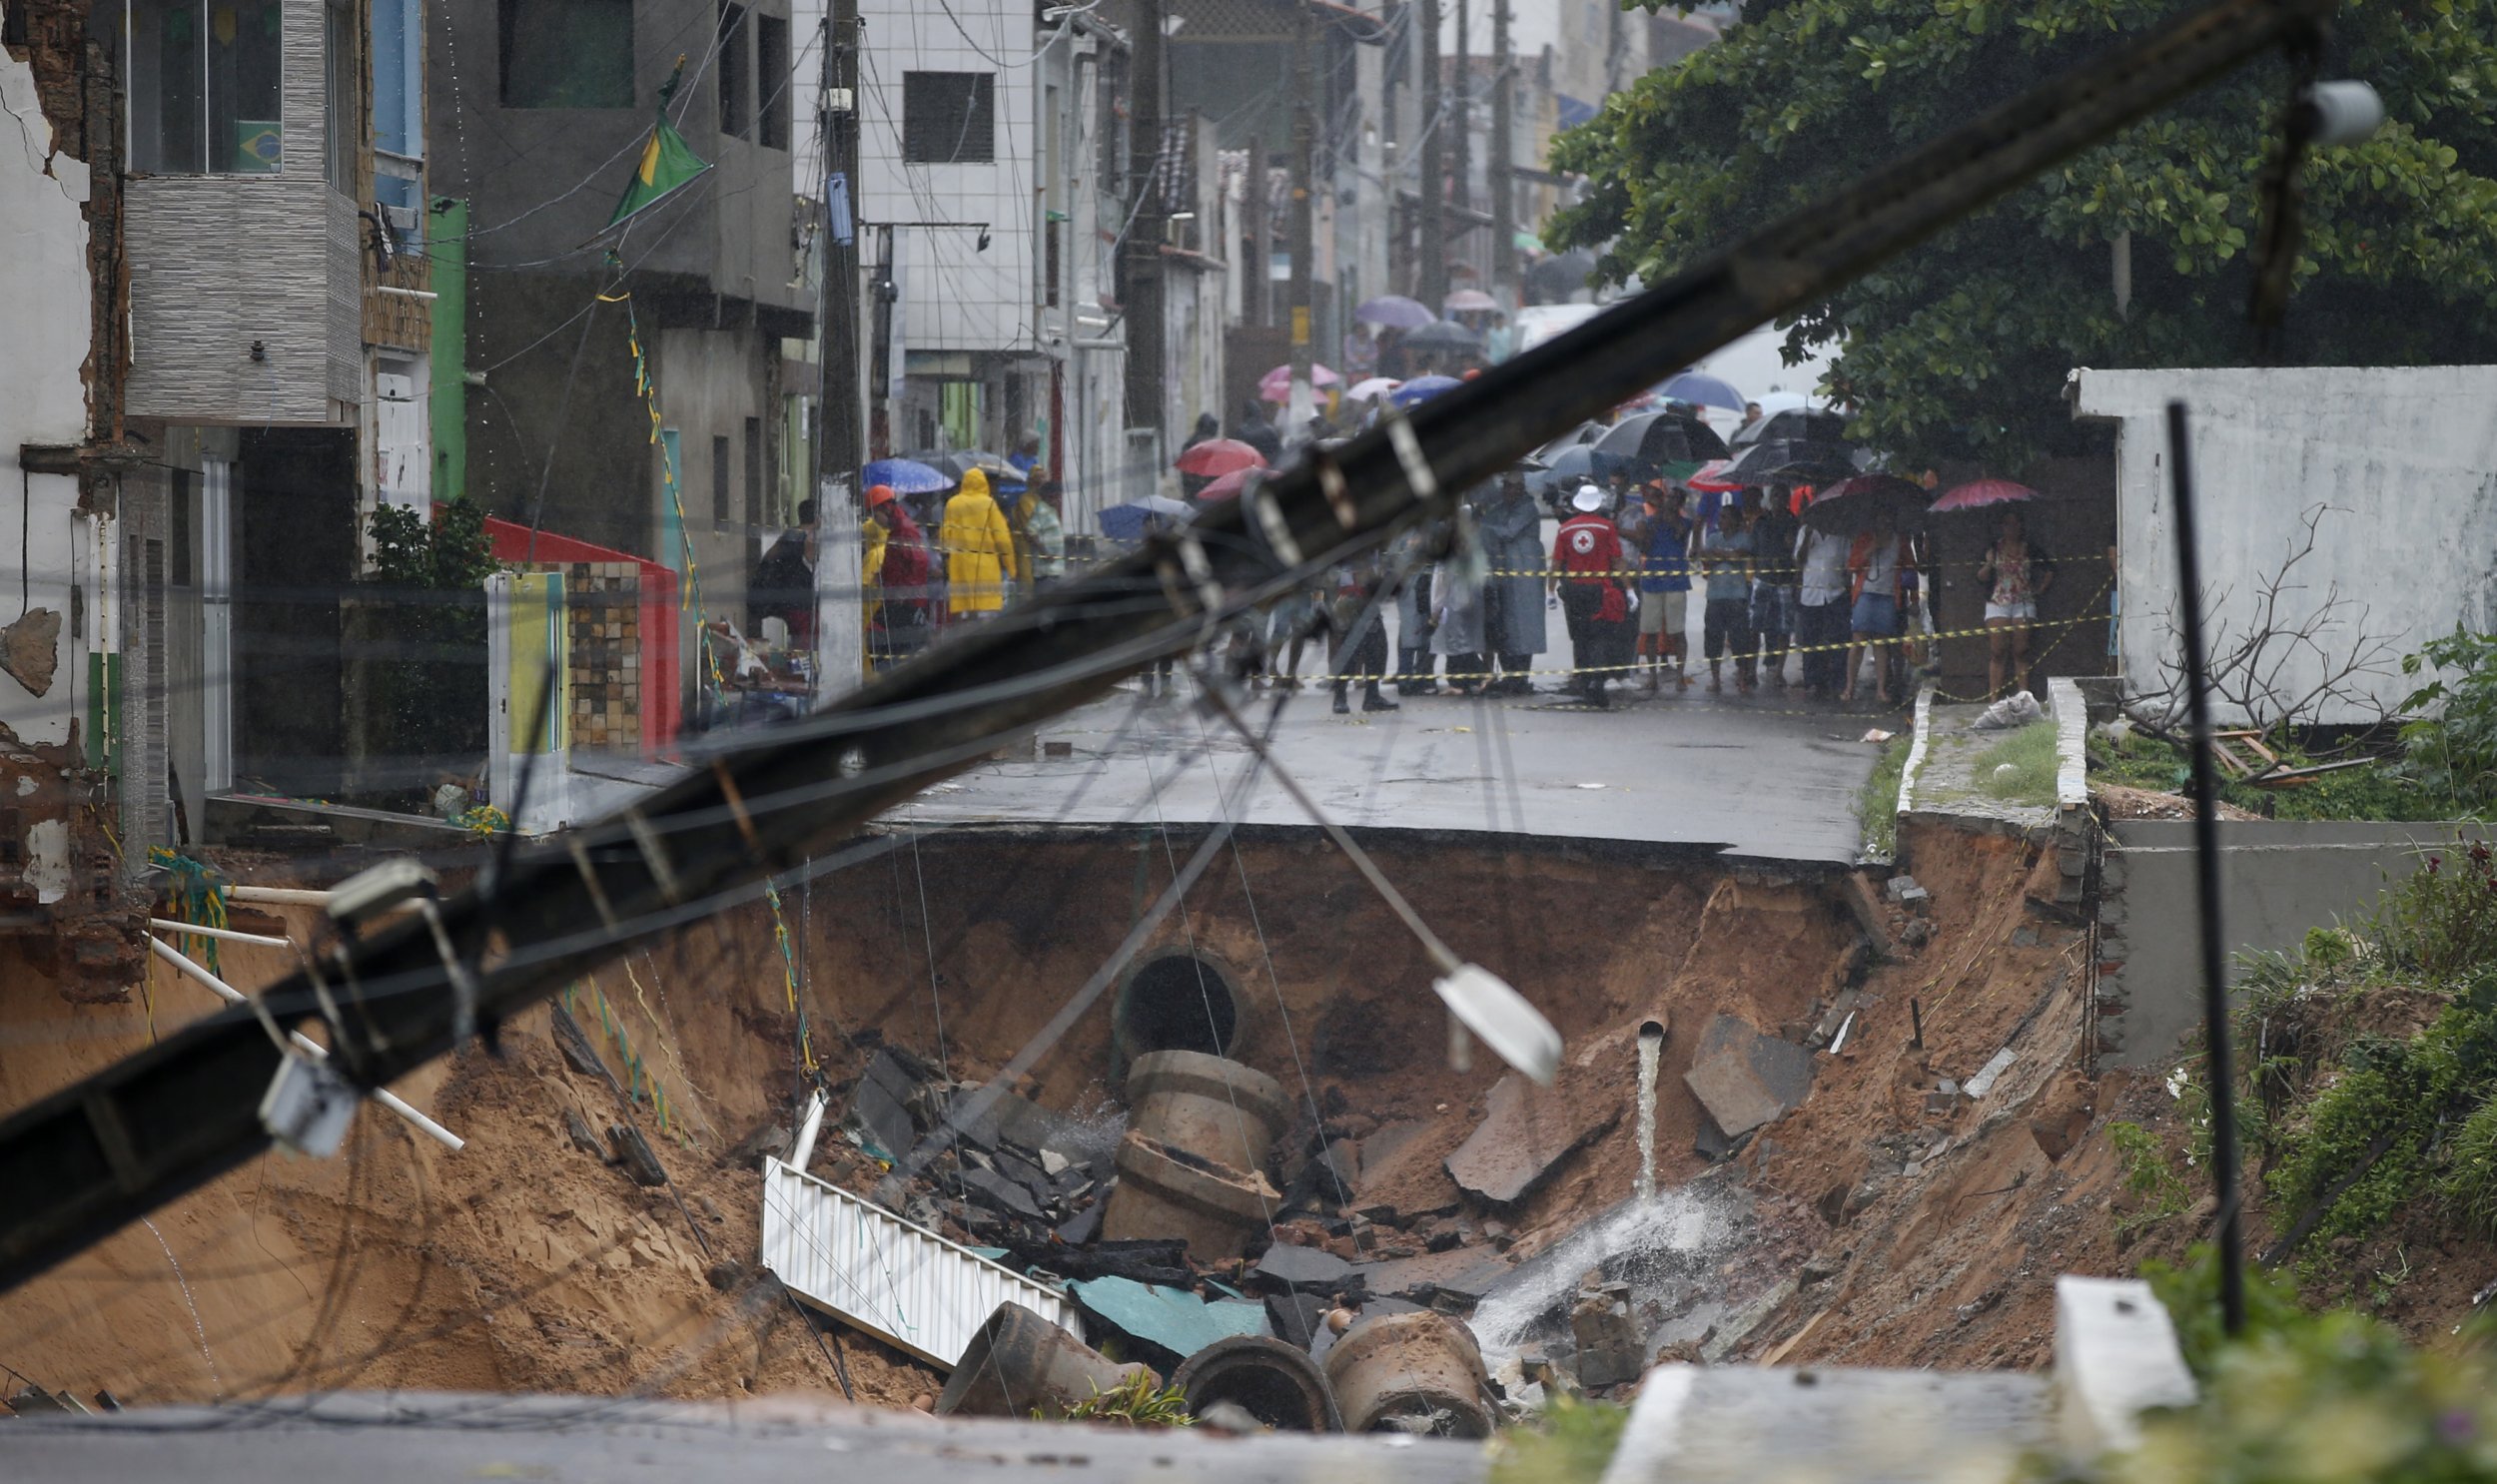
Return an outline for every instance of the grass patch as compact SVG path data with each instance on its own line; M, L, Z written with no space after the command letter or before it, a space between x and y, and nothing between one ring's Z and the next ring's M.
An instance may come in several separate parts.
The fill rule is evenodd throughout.
M1973 765L1974 781L1994 798L2025 804L2054 805L2058 765L2058 728L2052 720L2041 720L2019 729L1979 754Z
M1856 809L1862 832L1862 853L1868 857L1886 860L1894 855L1897 843L1897 816L1900 786L1908 753L1912 744L1911 734L1902 732L1884 744L1873 771L1859 791Z
M1625 1407L1552 1393L1538 1425L1509 1430L1495 1442L1490 1484L1592 1484L1600 1478L1617 1447L1629 1413Z

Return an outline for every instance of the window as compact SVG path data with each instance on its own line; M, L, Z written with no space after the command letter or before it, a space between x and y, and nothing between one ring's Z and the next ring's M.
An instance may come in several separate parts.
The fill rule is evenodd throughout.
M515 108L627 108L635 106L633 0L499 0L500 94L503 106Z
M749 531L760 531L763 515L763 496L765 465L762 420L758 417L745 417L743 422L744 480L744 518Z
M720 131L724 134L743 139L748 136L751 101L750 71L746 56L747 38L744 7L730 2L719 5L717 27L717 81Z
M406 216L393 224L413 234L417 226L416 215L421 196L420 168L423 151L420 60L423 38L418 11L419 0L372 0L371 32L372 121L376 163L376 194L383 207Z
M729 525L731 518L732 456L730 439L724 435L715 435L712 439L711 459L712 497L712 516L714 529L724 529Z
M282 12L279 0L127 0L125 73L129 80L129 165L134 172L158 174L275 174L282 165Z
M904 160L913 163L986 163L994 161L994 73L904 72Z
M758 98L756 110L758 142L766 148L785 150L790 147L790 78L789 21L768 15L756 17L757 80Z
M356 163L364 138L364 113L360 79L356 70L355 19L352 7L341 0L329 0L325 7L325 105L326 179L335 190L352 196L356 191Z

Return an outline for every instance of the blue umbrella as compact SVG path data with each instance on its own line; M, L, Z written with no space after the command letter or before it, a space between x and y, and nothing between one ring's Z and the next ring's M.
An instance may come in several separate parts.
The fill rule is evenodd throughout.
M1104 534L1115 540L1136 541L1143 537L1149 525L1157 520L1168 526L1184 524L1195 512L1195 508L1181 501L1154 494L1139 500L1108 507L1099 512L1098 519Z
M899 495L930 493L952 488L960 481L923 463L901 458L889 458L870 462L861 470L861 488L883 484Z
M1747 406L1743 394L1724 379L1705 372L1686 370L1664 382L1657 390L1663 396L1691 403L1724 407L1740 412Z
M1416 377L1406 381L1389 395L1391 400L1397 407L1409 407L1462 384L1459 378L1443 375L1432 374Z

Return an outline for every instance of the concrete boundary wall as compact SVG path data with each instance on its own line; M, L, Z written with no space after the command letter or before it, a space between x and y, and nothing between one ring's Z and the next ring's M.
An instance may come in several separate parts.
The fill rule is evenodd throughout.
M2153 1067L2166 1064L2202 1018L2197 973L2199 935L2192 820L2115 820L2100 863L2095 1012L2098 1060L2102 1066ZM2373 909L2387 886L2420 868L2427 856L2450 851L2461 831L2467 839L2490 839L2491 827L2474 823L2221 822L2223 928L2231 955L2295 948L2310 928L2357 918Z

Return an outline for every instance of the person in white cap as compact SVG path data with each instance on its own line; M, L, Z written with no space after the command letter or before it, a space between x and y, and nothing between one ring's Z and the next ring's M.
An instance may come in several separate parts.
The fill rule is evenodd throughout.
M1598 485L1583 484L1572 500L1573 515L1558 528L1552 555L1553 578L1548 579L1560 597L1572 642L1574 674L1569 688L1598 708L1609 704L1604 687L1617 669L1627 666L1618 641L1627 629L1628 608L1624 585L1622 545L1615 523L1604 514L1605 497Z

